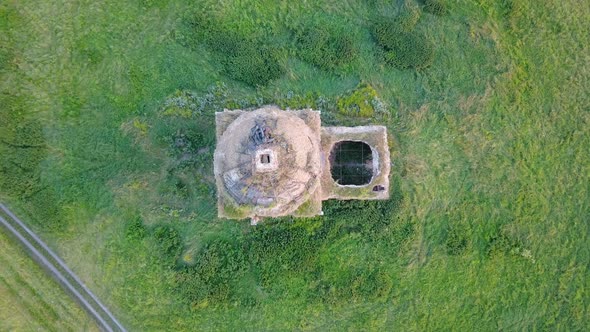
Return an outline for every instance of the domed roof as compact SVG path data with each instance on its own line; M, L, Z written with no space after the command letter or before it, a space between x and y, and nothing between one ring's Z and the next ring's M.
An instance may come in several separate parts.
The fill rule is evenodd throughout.
M225 201L230 200L248 216L277 216L290 214L309 198L309 193L313 193L318 188L321 172L319 132L311 128L301 117L302 113L281 110L275 107L267 107L249 112L242 112L225 130L218 140L215 156L215 175L222 186L217 185Z

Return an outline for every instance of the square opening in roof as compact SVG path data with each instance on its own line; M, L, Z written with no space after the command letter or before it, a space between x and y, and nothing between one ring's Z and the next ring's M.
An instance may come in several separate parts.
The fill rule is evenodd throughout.
M260 162L263 164L270 164L271 162L270 154L261 154L260 157Z
M276 152L271 148L267 148L256 151L255 155L252 156L253 162L254 172L267 172L276 170L278 167L278 161Z

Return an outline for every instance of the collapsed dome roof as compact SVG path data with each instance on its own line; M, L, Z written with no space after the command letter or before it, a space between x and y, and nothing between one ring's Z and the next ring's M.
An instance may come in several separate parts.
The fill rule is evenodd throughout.
M275 107L266 107L250 112L242 112L225 130L218 141L215 156L215 173L217 178L221 179L220 194L225 196L225 201L230 200L240 208L247 209L246 214L253 216L277 216L290 214L308 199L309 193L315 192L319 185L319 179L321 172L319 132L310 128L297 112L282 111Z

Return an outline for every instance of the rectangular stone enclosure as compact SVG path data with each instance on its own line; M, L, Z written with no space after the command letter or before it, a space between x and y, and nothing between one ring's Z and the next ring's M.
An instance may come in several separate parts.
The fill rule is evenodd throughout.
M275 106L266 106L253 111L227 110L216 113L216 128L217 144L214 157L214 167L217 189L219 217L233 219L250 218L255 221L263 217L294 216L313 216L322 214L321 201L329 199L389 199L390 156L386 126L331 127L321 127L319 112L310 109L298 110L282 110Z

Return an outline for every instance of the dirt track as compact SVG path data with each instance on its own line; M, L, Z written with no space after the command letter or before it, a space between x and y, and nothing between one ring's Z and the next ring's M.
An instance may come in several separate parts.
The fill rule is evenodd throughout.
M24 247L31 257L69 293L96 322L101 330L106 331L127 331L116 318L65 264L42 240L9 210L4 204L0 203L0 225L14 238Z

